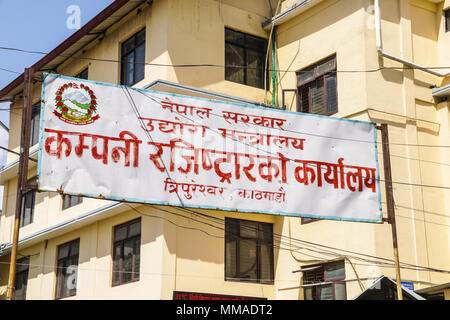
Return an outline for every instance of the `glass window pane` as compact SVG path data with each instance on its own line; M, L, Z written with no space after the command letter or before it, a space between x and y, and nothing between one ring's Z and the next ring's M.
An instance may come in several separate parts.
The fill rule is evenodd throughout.
M116 245L114 248L113 267L113 281L114 283L118 283L120 280L120 269L121 249L121 245Z
M131 52L130 54L126 56L126 79L125 84L128 86L130 86L134 84L135 83L134 78L134 70L135 56L134 52Z
M299 86L304 83L313 79L314 78L314 74L315 68L309 68L299 72L298 80L298 84Z
M260 272L260 276L261 280L266 281L271 281L272 279L272 248L270 245L262 244L260 246L260 264L261 262L260 268L261 268Z
M145 29L142 30L136 34L136 45L138 46L143 43L145 42Z
M238 276L236 272L236 264L237 252L236 248L237 244L237 241L233 239L228 239L226 240L225 249L225 269L226 277L229 278L238 278Z
M333 293L332 286L330 285L325 285L327 286L322 286L318 287L318 294L319 300L333 300Z
M323 78L318 78L310 88L311 104L311 113L315 114L326 115L325 103L324 96L324 85Z
M272 225L270 224L259 224L259 239L263 240L264 241L271 241L272 239Z
M227 217L226 222L226 235L231 236L239 236L239 221L234 219L228 219Z
M241 221L240 224L240 235L243 237L249 238L253 238L257 239L258 237L258 232L259 228L258 227L258 223L254 222L246 221Z
M129 224L128 237L131 237L137 235L141 233L141 221L139 220L134 223L130 225Z
M337 91L336 76L330 76L326 78L326 84L327 104L327 109L328 113L332 113L337 112Z
M265 57L262 56L260 52L255 51L251 50L247 50L247 85L254 86L254 87L263 88L264 78L263 74L264 65L264 61Z
M225 46L225 55L226 57L225 62L226 66L225 71L225 76L226 80L240 83L244 83L244 68L239 68L245 65L244 54L244 49L227 43Z
M344 263L340 263L338 264L334 264L326 266L325 271L326 277L325 281L327 281L331 279L340 278L344 278L345 276L345 265Z
M79 250L79 240L76 240L71 243L70 251L70 255L73 256L78 256Z
M127 236L127 226L125 225L126 226L116 227L115 229L114 236L114 240L115 242L118 241L125 239Z
M132 280L133 255L134 251L134 241L132 240L126 240L124 244L123 270L122 271L124 272L122 276L123 280L123 282L127 282Z
M313 292L314 288L308 287L310 288L305 288L304 291L304 300L313 300Z
M249 35L246 35L246 44L248 48L254 49L260 52L261 54L267 50L266 45L267 47L267 40Z
M225 41L229 41L237 44L244 45L245 43L245 34L229 29L225 29Z
M144 79L145 71L145 44L143 44L136 48L135 55L135 67L134 65L135 70L135 74L134 83L136 83L141 80Z
M254 240L240 240L240 255L239 253L240 278L244 279L248 279L255 280L257 279L257 252L256 254L257 246L257 242Z
M69 245L63 245L59 247L58 252L58 259L60 259L68 257L69 253L70 247Z
M345 283L336 283L334 284L335 288L335 300L346 300L346 288Z
M317 76L333 70L335 69L335 62L334 58L332 59L327 61L319 64L318 67L318 71Z
M126 55L132 51L135 47L135 38L133 37L123 43L122 46L122 55Z
M135 247L134 266L134 279L139 279L140 269L140 239L135 239Z

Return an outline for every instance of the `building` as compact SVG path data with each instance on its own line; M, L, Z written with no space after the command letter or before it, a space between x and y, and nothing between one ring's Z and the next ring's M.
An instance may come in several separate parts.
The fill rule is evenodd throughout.
M395 199L402 281L413 283L416 290L449 282L450 249L450 231L449 148L435 147L450 145L449 69L442 69L450 60L450 0L310 0L300 1L170 0L134 1L117 0L33 66L38 77L43 71L92 80L245 103L255 102L296 111L388 124L391 144L391 157ZM16 278L16 299L162 299L207 297L212 295L274 299L353 299L382 276L395 276L390 225L319 220L207 210L186 211L181 208L133 205L103 200L65 196L53 193L31 191L24 194ZM0 293L6 291L16 198L18 157L10 152L0 178L4 187L3 212L0 218ZM9 150L19 151L23 80L22 75L0 91L0 100L11 101ZM37 158L41 82L33 86L33 111L30 155ZM36 177L35 162L30 162L29 179ZM222 66L226 67L176 67L185 64ZM264 73L266 59L272 72ZM144 58L147 65L133 63ZM228 68L246 65L254 68ZM241 230L237 237L231 230Z

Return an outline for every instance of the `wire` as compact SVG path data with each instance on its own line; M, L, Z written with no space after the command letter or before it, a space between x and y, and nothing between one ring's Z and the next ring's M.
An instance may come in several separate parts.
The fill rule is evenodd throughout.
M211 64L170 64L150 63L139 61L135 61L134 64L142 64L150 66L181 68L211 67L214 68L229 68L252 69L259 69L258 67L244 66L231 65ZM385 66L373 69L361 70L336 70L331 72L340 73L371 73L378 72L384 70L409 70L438 69L450 69L450 67L437 66L425 67L383 67ZM93 58L81 57L77 57L70 55L58 54L57 57L70 58L84 60L88 60L104 62L121 63L121 60L109 59ZM16 48L8 47L0 47L0 50L14 51L18 52L34 54L48 55L50 52L35 51ZM267 69L268 71L285 72L283 73L291 72L299 74L300 73L306 73L311 71L303 71L275 69Z
M21 72L18 72L3 68L0 68L0 70L11 73L18 74L19 74L20 76Z

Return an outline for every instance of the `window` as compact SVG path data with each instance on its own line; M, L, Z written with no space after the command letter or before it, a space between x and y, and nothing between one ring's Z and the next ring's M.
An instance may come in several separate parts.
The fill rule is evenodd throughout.
M448 10L444 10L445 22L445 31L448 32L450 31L450 9L446 9Z
M338 111L337 100L337 86L336 63L336 57L334 56L298 72L297 75L297 111L299 112L326 115L330 115L335 113Z
M227 218L225 228L225 276L226 280L231 280L248 281L273 284L274 276L273 253L273 228L272 224L240 220Z
M27 283L28 279L29 265L29 257L26 257L19 260L17 260L16 265L15 284L14 299L17 300L25 300L26 298Z
M319 219L306 217L302 217L301 219L301 223L302 225L307 224L314 222L319 221Z
M121 85L131 86L144 78L145 63L145 29L143 29L122 44L121 57Z
M39 139L40 114L41 105L40 101L32 106L31 124L30 137L30 146L33 146L38 143Z
M22 194L22 204L20 220L20 227L23 227L33 222L34 210L35 204L36 190L28 190ZM36 184L36 176L28 181L28 184Z
M345 265L344 261L340 261L331 263L307 267L303 273L304 300L346 300L345 270Z
M70 195L62 195L63 204L62 209L64 210L74 206L83 202L83 197Z
M141 225L141 219L137 219L115 227L114 232L113 261L113 286L135 281L139 280L140 258Z
M56 295L56 299L59 299L67 297L76 295L77 280L79 252L79 247L80 239L75 240L58 246L57 267L57 276Z
M267 47L267 40L240 32L225 28L225 79L231 81L259 88L264 88L264 71Z
M88 78L88 68L85 69L75 76L75 78L83 79L87 80Z

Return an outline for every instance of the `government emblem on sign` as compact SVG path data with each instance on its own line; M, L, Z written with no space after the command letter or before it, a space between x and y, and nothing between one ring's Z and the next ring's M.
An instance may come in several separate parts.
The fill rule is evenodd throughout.
M61 120L67 123L77 125L85 125L90 124L97 120L99 116L97 113L97 99L93 91L87 86L83 84L70 83L66 83L57 90L55 99L56 107L53 113Z

